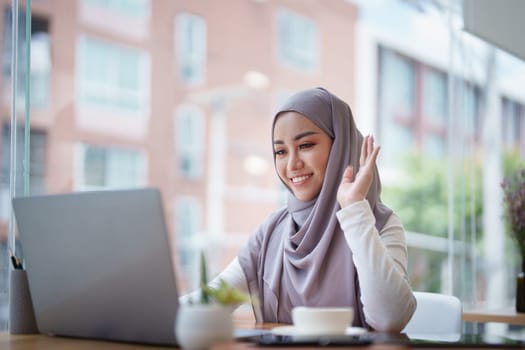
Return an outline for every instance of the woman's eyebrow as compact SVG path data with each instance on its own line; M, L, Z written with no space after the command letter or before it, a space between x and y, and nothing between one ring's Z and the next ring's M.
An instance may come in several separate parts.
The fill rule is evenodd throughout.
M296 141L304 137L316 134L320 133L319 132L313 131L306 131L298 134L294 137L294 141ZM274 140L273 144L284 144L284 141L280 140Z
M294 138L295 142L296 141L304 137L316 134L318 134L318 132L314 131L307 131L297 134Z

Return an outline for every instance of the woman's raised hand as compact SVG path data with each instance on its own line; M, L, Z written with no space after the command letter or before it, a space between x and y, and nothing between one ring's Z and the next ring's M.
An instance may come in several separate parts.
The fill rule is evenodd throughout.
M369 135L364 138L362 145L360 159L360 168L354 179L354 170L352 166L349 166L345 169L342 180L337 193L337 199L341 207L342 208L355 202L363 200L367 194L373 179L376 160L381 146L374 145L374 137Z

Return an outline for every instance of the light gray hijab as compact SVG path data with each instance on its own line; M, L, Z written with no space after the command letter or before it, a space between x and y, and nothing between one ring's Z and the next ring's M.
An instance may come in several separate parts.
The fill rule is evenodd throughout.
M262 316L256 312L256 322L276 322L291 323L291 309L296 306L353 306L355 311L353 326L366 326L361 303L357 274L352 259L352 252L346 242L335 213L340 209L336 196L346 165L352 165L356 174L359 169L359 159L363 137L356 127L350 107L343 101L323 88L315 88L299 92L291 96L274 117L273 125L282 112L296 111L312 121L332 138L333 142L321 191L317 198L307 202L298 200L290 190L288 196L287 207L277 211L261 224L257 231L240 251L238 257L246 277L250 293L258 298ZM381 187L377 167L367 198L376 220L376 228L380 231L393 211L380 202Z

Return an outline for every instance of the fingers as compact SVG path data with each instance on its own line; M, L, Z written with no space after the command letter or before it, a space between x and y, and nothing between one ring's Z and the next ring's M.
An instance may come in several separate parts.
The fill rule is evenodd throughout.
M363 165L365 162L368 155L368 141L369 135L367 135L363 140L361 149L360 160L360 165Z
M343 174L342 181L342 183L351 183L353 180L353 167L348 165Z
M375 164L377 159L378 154L380 150L380 146L378 145L376 146L375 146L369 159L372 164Z
M380 147L380 146L373 145L375 141L373 136L371 135L367 135L364 139L362 145L360 159L360 166L364 166L367 162L371 161L375 164L377 157Z

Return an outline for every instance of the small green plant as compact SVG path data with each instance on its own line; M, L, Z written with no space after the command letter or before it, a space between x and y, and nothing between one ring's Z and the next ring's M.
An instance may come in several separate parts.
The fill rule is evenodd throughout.
M225 281L221 280L220 281L218 288L213 288L208 286L207 269L206 261L204 253L201 251L200 262L200 270L201 304L209 304L214 301L219 304L224 305L232 305L244 303L251 303L252 301L249 295L238 290L228 285Z

